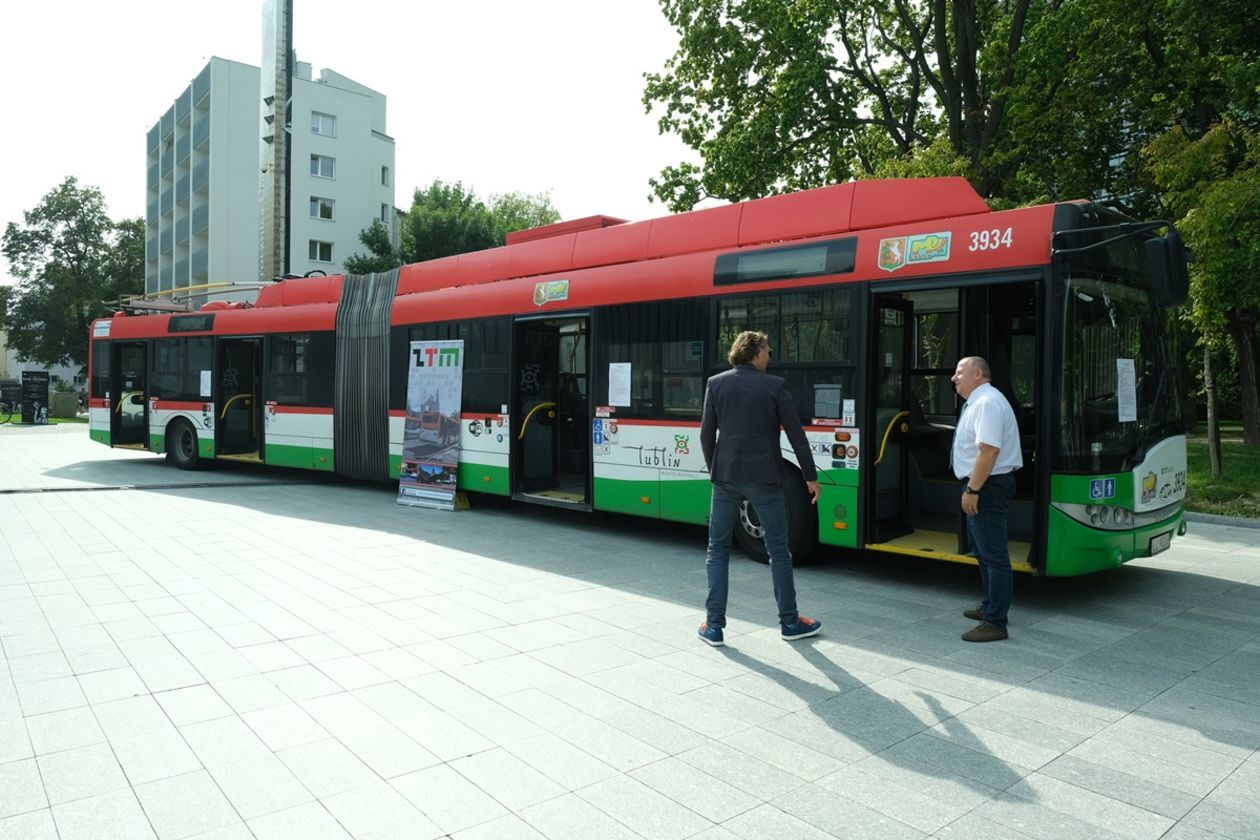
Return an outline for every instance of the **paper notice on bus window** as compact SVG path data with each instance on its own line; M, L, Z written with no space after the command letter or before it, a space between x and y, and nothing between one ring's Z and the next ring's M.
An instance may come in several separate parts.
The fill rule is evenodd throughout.
M608 406L631 406L631 381L632 363L609 363L609 393Z
M200 387L199 396L208 398L212 396L212 371L203 369L200 373Z
M1134 359L1118 358L1117 363L1117 382L1118 422L1135 422L1137 418L1136 381Z

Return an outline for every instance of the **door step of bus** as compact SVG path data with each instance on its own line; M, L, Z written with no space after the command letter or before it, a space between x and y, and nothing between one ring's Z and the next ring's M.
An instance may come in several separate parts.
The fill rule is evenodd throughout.
M257 452L250 453L218 454L214 457L220 459L256 463L263 463Z
M543 490L541 491L519 492L512 497L522 501L556 506L589 509L590 505L583 494L554 490Z
M918 530L909 534L887 542L866 544L865 548L871 550L977 565L976 556L957 553L958 538L956 534L936 531ZM1031 547L1029 543L1012 541L1008 545L1013 570L1032 573L1036 571L1027 561Z
M116 443L118 444L113 444L113 448L146 451L148 450L148 446L142 443L128 444Z

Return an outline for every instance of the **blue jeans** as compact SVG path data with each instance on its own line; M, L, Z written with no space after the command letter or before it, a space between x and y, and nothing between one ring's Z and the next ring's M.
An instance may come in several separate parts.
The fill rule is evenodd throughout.
M1012 600L1013 580L1008 544L1007 512L1015 491L1014 474L990 475L980 490L977 515L965 517L970 542L977 556L984 597L981 607L986 621L1003 629L1007 628L1007 615Z
M706 603L707 622L710 627L725 627L728 595L728 574L731 544L734 527L741 527L738 522L741 503L745 497L751 503L764 530L764 539L768 551L773 588L781 624L795 624L798 619L791 553L789 549L787 515L782 487L776 484L736 483L713 481L706 565L709 591Z

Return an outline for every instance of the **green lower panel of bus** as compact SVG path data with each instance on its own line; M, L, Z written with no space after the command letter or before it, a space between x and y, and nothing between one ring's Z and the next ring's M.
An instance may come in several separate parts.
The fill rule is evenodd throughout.
M109 430L99 429L89 429L90 439L101 444L110 445L111 441L111 436Z
M1075 576L1116 567L1135 558L1150 556L1151 540L1166 533L1175 533L1179 530L1183 514L1181 510L1172 516L1157 523L1130 530L1110 531L1092 528L1078 522L1059 510L1051 508L1048 513L1047 554L1044 573L1048 576Z
M149 436L149 442L148 447L152 452L161 453L165 451L164 442L165 436L161 434L151 434Z
M854 484L843 484L821 483L832 476L820 476L820 496L817 505L820 544L853 548L857 548L858 506L858 489L855 484L856 480L854 475Z
M326 448L310 446L284 445L268 443L265 448L265 464L323 471L332 471L334 468L333 451Z
M595 508L600 510L695 524L705 524L708 518L711 486L708 480L689 480L667 481L650 480L638 481L603 478L595 478Z
M464 490L506 496L510 494L509 483L509 471L506 467L491 466L474 463L462 462L458 465L457 482L457 488Z

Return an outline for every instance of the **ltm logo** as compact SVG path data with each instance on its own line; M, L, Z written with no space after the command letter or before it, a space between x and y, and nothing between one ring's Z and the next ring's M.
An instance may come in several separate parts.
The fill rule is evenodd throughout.
M460 363L458 348L447 348L426 347L413 349L416 367L458 367Z

